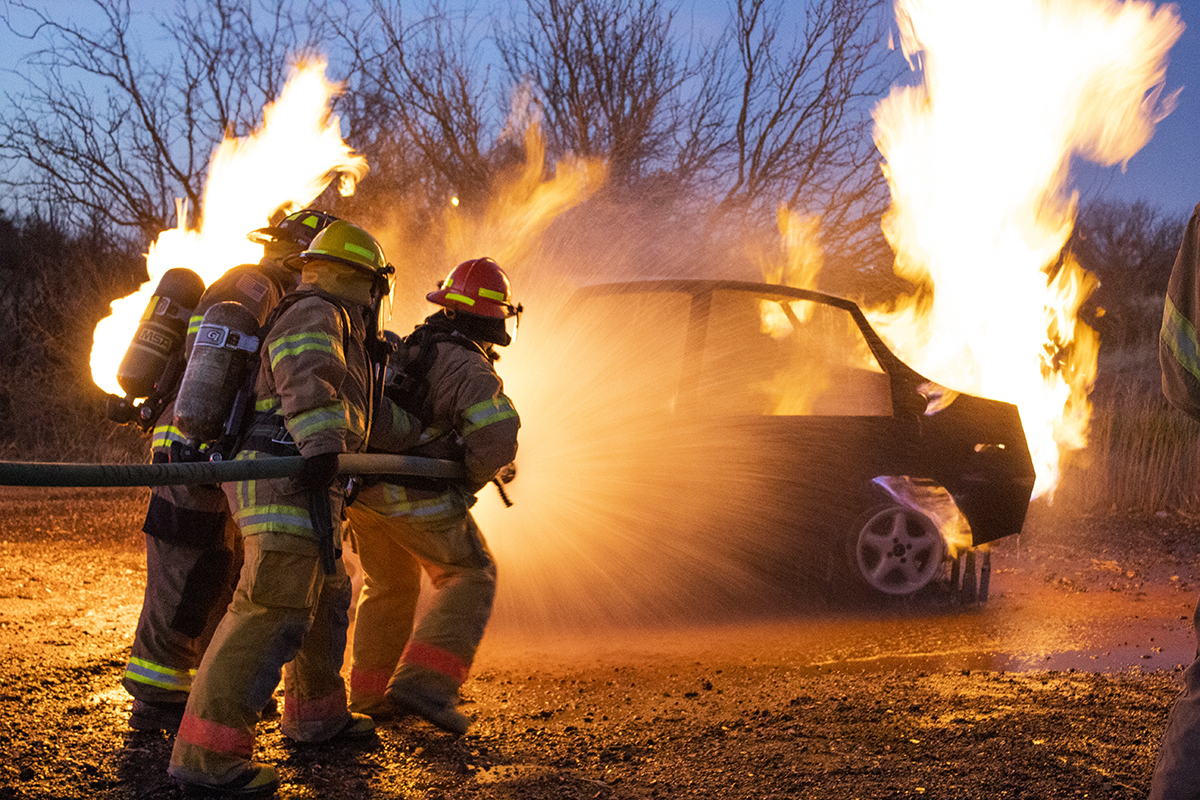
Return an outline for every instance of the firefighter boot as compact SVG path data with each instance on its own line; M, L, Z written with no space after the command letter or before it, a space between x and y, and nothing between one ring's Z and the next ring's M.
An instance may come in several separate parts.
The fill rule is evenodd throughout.
M471 723L470 718L456 709L456 699L446 699L429 694L409 685L395 683L388 689L387 695L401 713L418 716L451 733L461 737L466 733Z
M177 732L181 722L186 704L185 702L170 702L156 703L135 699L132 708L128 725L134 730L146 732L162 731L172 735Z
M250 762L245 769L239 772L231 780L216 784L195 780L179 780L185 797L216 797L263 798L274 796L280 787L280 783L277 771L273 766L258 762Z

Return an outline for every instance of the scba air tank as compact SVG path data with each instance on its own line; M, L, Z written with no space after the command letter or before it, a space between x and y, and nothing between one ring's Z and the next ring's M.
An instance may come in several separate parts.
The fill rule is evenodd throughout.
M174 354L181 354L190 316L205 290L205 283L198 274L189 269L172 268L163 275L140 321L133 338L117 370L117 382L130 398L150 397Z
M245 382L246 360L257 350L259 342L256 334L259 324L255 314L237 302L227 301L215 304L206 311L199 326L175 403L175 425L186 438L198 442L213 442L223 435L238 393Z
M237 302L252 313L260 326L288 286L284 286L264 273L258 264L243 264L229 269L208 287L193 314L192 324L185 347L186 354L190 357L195 333L203 315L209 308L217 303L226 301Z

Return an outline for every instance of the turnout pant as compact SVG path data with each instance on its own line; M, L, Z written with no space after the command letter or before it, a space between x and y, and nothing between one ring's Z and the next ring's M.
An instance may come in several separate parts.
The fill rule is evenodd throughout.
M218 626L198 671L171 757L169 773L181 781L219 784L233 778L251 762L258 714L278 684L284 664L284 708L281 726L284 735L299 741L323 741L336 735L351 721L340 670L346 646L351 585L339 558L334 575L324 575L314 541L291 535L265 533L245 537L245 561L232 604Z
M450 494L424 505L424 513L396 513L389 515L359 501L346 509L364 581L355 614L350 685L351 710L366 713L384 710L388 688L412 687L424 694L456 703L459 686L465 681L492 611L496 584L496 565L474 520L457 494ZM434 590L414 628L414 619L418 604L421 568L428 576Z
M122 685L137 700L154 704L186 702L197 667L216 626L230 602L242 558L242 540L237 526L229 513L227 500L219 487L199 486L154 487L144 528L146 535L146 582L143 603Z

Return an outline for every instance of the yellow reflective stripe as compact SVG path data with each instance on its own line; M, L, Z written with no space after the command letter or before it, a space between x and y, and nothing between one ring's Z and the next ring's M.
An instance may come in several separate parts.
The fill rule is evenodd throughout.
M169 424L167 425L157 426L152 430L151 448L169 448L172 442L185 442L186 438L178 428L173 425Z
M282 406L281 402L277 396L273 396L268 398L257 400L255 404L255 410L263 412L276 410Z
M123 676L137 682L173 690L189 691L196 669L181 670L175 669L131 656Z
M366 439L366 427L367 423L366 410L348 406L346 407L347 417L347 429L352 433Z
M453 300L461 302L472 307L475 303L475 300L463 295L455 293L447 293L445 297L448 300Z
M257 501L257 487L259 480L236 481L234 490L237 508L234 513L234 517L243 535L252 535L269 532L281 532L308 538L313 538L311 522L308 509L290 505L268 503L259 505ZM239 460L254 460L270 457L256 451L241 451L235 459Z
M187 332L188 335L194 336L198 334L199 328L202 322L202 315L194 315L190 317Z
M159 304L162 297L157 295L153 295L150 300L140 320L140 321L144 321L152 317Z
M350 242L346 242L343 246L345 250L355 253L368 259L373 263L376 261L376 257L375 253L368 249L362 247Z
M462 513L462 501L460 496L453 492L448 492L433 498L418 500L408 500L405 487L386 483L381 486L384 502L369 507L374 511L385 516L411 516L432 522L444 517L452 517Z
M503 293L481 287L478 291L478 296L501 302L505 301L505 296Z
M280 504L265 504L238 508L235 517L243 535L253 535L270 532L285 533L310 538L314 536L308 509L297 506Z
M254 504L255 500L255 481L251 480L249 481L241 481L235 482L235 495L237 499L237 504L239 508L248 507ZM249 451L242 451L235 456L235 460L257 460L261 455L256 451L251 450Z
M491 424L517 416L515 410L506 397L502 396L479 403L468 408L462 413L465 424L461 435L465 436Z
M346 406L341 402L336 402L329 405L296 414L286 422L287 427L295 440L299 441L310 436L319 431L337 428L349 428Z
M271 367L276 368L281 360L286 357L298 355L309 352L322 352L331 354L344 361L341 341L326 333L320 332L306 332L283 336L273 341L268 348Z
M406 436L411 433L411 416L397 405L391 404L392 430L399 435Z
M1196 329L1188 318L1179 311L1168 294L1166 298L1160 338L1183 368L1200 380L1200 345L1198 345Z

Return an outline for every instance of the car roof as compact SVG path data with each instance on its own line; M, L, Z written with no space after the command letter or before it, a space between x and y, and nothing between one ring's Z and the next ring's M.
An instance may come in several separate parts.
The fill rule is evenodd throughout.
M848 299L818 291L762 282L722 279L650 278L586 285L576 290L576 297L583 299L608 295L668 292L687 294L697 297L720 291L737 291L778 298L789 298L811 301L843 309L852 316L884 369L894 377L904 377L911 386L928 380L897 356L875 331L857 303Z
M715 279L681 279L656 278L588 285L577 289L579 296L627 293L658 292L677 292L698 295L722 290L740 291L809 300L842 308L861 315L861 309L854 301L817 291L776 284L737 280Z

